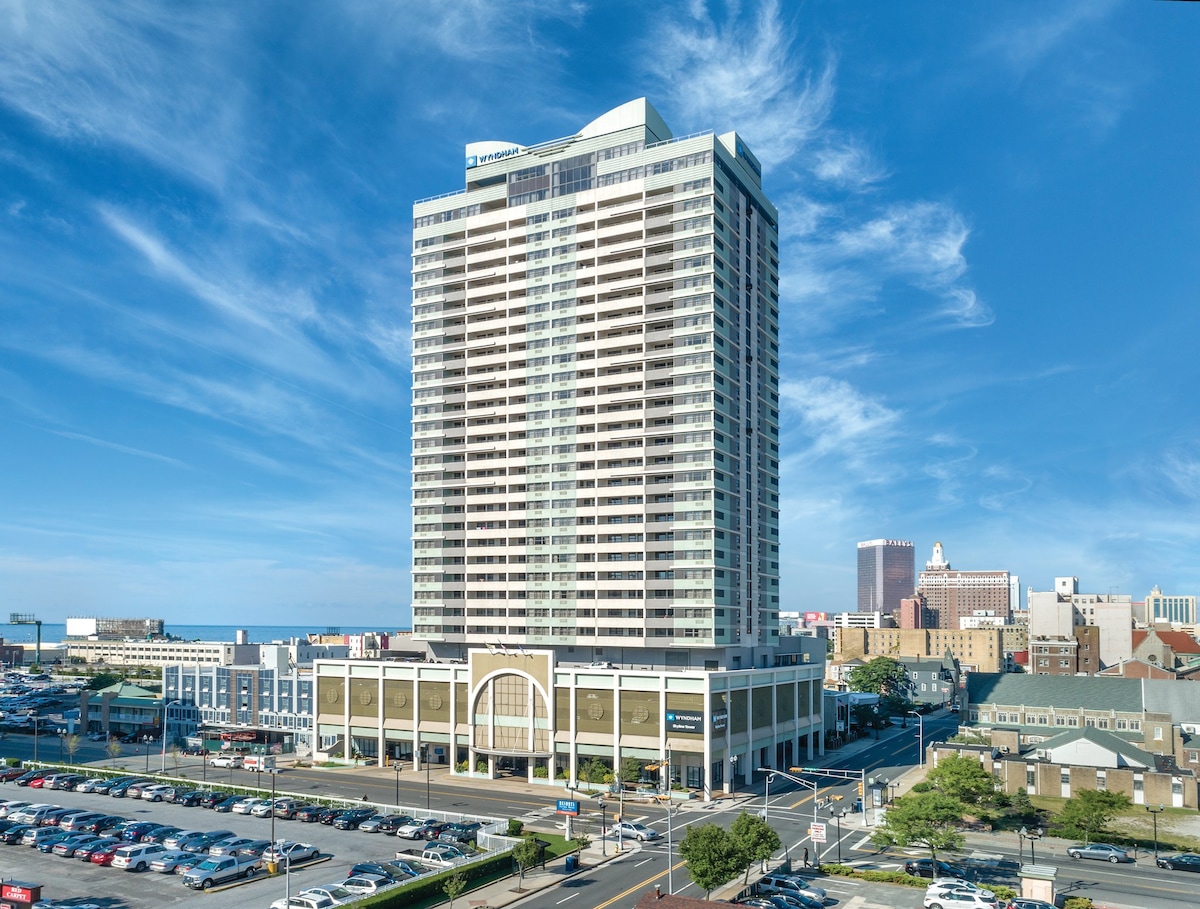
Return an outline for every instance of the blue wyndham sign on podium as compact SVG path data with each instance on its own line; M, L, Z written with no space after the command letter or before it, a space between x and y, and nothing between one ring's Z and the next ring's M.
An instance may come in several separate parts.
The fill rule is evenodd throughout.
M565 800L561 799L556 801L556 814L563 815L578 816L580 811L580 803L576 800Z

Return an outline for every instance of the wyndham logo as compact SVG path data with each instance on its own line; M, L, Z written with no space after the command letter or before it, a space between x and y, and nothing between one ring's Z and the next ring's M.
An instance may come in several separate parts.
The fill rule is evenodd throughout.
M469 168L479 166L506 158L520 153L524 150L519 146L514 146L486 154L467 156L466 161L466 167Z

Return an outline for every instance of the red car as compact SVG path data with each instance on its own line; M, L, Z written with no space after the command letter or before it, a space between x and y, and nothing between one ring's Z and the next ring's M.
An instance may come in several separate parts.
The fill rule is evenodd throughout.
M93 853L90 859L91 863L103 866L110 866L117 851L124 846L130 845L125 842L119 842L111 845L100 851Z
M43 787L45 779L40 777L30 781L27 786L32 789L39 789Z

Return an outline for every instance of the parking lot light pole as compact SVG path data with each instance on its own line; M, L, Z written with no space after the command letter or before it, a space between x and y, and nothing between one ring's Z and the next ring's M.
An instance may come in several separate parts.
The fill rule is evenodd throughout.
M270 768L271 778L271 842L275 843L275 808L276 778L276 772L275 768Z
M422 744L420 750L420 756L425 765L426 775L427 815L431 808L430 781L429 745Z
M1157 863L1158 855L1157 826L1157 816L1165 810L1165 806L1161 803L1157 808L1147 805L1145 810L1152 814L1153 822L1154 856Z
M1035 841L1040 838L1044 832L1042 828L1037 828L1031 832L1027 828L1022 827L1018 833L1022 840L1029 840L1031 853L1030 864L1036 864L1035 851Z
M395 805L399 808L399 780L401 768L401 761L397 758L393 758L393 764L395 776Z

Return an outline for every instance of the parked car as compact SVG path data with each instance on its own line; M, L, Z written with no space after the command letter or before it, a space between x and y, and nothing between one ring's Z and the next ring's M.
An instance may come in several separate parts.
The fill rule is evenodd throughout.
M1114 845L1102 843L1093 843L1091 844L1075 844L1066 849L1067 855L1074 859L1091 859L1107 861L1113 863L1133 862L1134 858L1123 848Z
M173 873L180 862L195 858L195 854L182 851L169 851L161 854L150 863L150 870L159 873Z
M39 829L30 825L22 824L17 824L0 833L0 841L7 845L13 845L21 843L26 832Z
M146 786L141 789L140 797L144 800L154 802L161 802L167 800L173 793L173 787L161 783L156 785Z
M185 873L193 868L207 857L207 854L194 853L190 853L188 858L179 860L174 869L174 873L181 876Z
M87 832L84 826L105 816L100 813L92 811L86 811L60 821L60 829L72 831Z
M394 863L360 862L353 866L350 873L352 877L360 875L375 875L387 878L394 882L408 879L413 876L402 872Z
M307 823L313 823L318 822L321 812L325 810L323 806L317 805L304 805L295 809L292 816L295 820Z
M376 832L388 834L393 834L401 827L412 822L412 817L404 815L374 815L361 823L358 829L363 832Z
M253 838L247 837L235 837L225 839L209 848L208 854L212 856L220 856L234 854L243 846L253 842Z
M319 822L324 825L332 825L335 820L341 815L350 809L331 807L327 807L321 811L318 817Z
M466 853L460 848L448 843L428 842L422 852L421 861L430 863L444 867L452 865L457 861L466 857Z
M125 798L129 790L136 785L143 784L151 781L143 779L133 778L120 782L114 783L108 791L108 795L114 798Z
M329 884L305 889L302 893L328 899L334 906L341 905L353 901L357 895L337 885Z
M430 873L436 869L420 863L415 860L407 858L402 859L398 858L395 860L385 863L383 867L389 867L394 868L403 874L411 878Z
M290 841L280 841L264 851L263 857L265 861L298 863L318 857L320 851L312 844Z
M334 818L331 825L336 829L357 829L360 824L374 815L374 809L352 809L344 811Z
M766 901L769 905L769 909L823 909L824 905L823 901L814 897L809 897L799 893L773 893L755 898Z
M50 835L45 837L35 839L31 845L39 851L45 853L50 853L55 845L70 839L77 835L69 832L60 831L55 828L41 828L50 830Z
M74 857L81 861L90 861L93 855L106 849L125 845L122 841L117 838L108 836L102 836L88 844L77 849Z
M1040 900L1028 898L1013 898L1003 909L1058 909L1053 904Z
M160 844L138 844L128 844L117 849L111 863L111 867L137 872L144 871L157 856L166 851Z
M933 878L952 877L956 878L969 879L967 873L962 867L942 861L922 858L906 861L904 867L905 874L933 879Z
M238 854L246 856L252 856L256 858L261 858L263 853L272 845L272 841L265 839L255 839L238 849Z
M757 886L760 893L767 894L779 893L788 894L800 894L823 902L827 896L826 890L797 875L773 873L763 876L758 882Z
M926 894L923 903L924 909L997 909L997 903L994 899L990 899L977 892L963 890L961 891L949 891L938 894Z
M248 797L244 797L233 806L232 813L243 814L249 814L253 808L259 805L270 805L269 799L253 796Z
M103 815L102 817L84 824L80 829L89 832L93 832L106 834L118 825L126 821L123 817L116 815Z
M395 882L390 876L374 874L358 874L337 882L334 886L338 886L356 895L372 895L393 886Z
M42 779L52 771L40 769L25 772L13 780L17 786L29 786L33 781Z
M51 851L54 855L62 857L74 857L77 850L102 838L95 834L74 834L54 845Z
M926 895L935 894L964 893L978 894L985 899L995 900L995 895L993 891L959 880L952 881L936 881L927 886Z
M207 792L201 796L199 803L200 807L210 809L221 802L230 797L230 793L215 790Z
M303 892L289 897L277 899L270 904L270 909L332 909L338 904L327 897Z
M11 782L15 780L26 772L24 769L17 767L9 767L0 770L0 782Z
M145 836L158 830L166 825L155 822L142 821L131 824L124 829L121 834L122 839L131 843L140 843Z
M76 792L87 793L95 792L98 787L107 781L101 778L88 778L76 784L75 789Z
M1200 854L1190 853L1182 853L1173 855L1161 856L1156 859L1156 866L1169 870L1177 870L1195 872L1200 872Z
M247 813L251 816L255 817L264 818L271 817L274 813L275 806L273 802L267 799L263 799L258 803L252 806Z
M410 824L404 825L397 829L395 836L411 839L427 838L431 835L435 837L434 827L439 833L443 823L433 818L413 820Z
M292 819L297 811L304 806L297 800L293 798L282 797L275 800L273 804L273 812L275 817L285 819Z
M231 813L234 806L241 803L244 798L240 796L234 795L226 798L216 803L212 806L213 810L218 813Z
M118 849L128 846L128 844L122 842L117 842L101 850L93 850L89 861L93 864L110 867Z
M160 827L143 836L141 840L143 842L162 844L170 837L180 832L182 828L168 825Z
M437 838L441 841L462 844L472 844L476 841L478 831L484 826L479 822L468 823L458 822L447 824L439 833ZM649 828L642 825L632 825L636 827L642 827L643 833L642 839L655 839L658 834Z
M661 838L662 834L655 830L640 823L620 822L611 826L610 835L622 838L642 841L655 840Z

